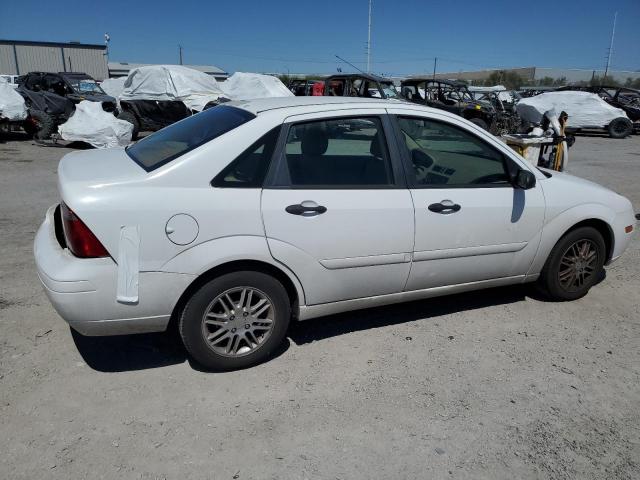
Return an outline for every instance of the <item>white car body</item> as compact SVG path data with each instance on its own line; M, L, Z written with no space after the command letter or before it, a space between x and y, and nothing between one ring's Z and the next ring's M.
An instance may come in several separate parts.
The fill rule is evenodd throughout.
M607 263L618 259L632 238L624 229L637 223L629 200L599 185L559 172L547 176L488 133L454 114L403 102L332 97L291 97L229 103L257 115L254 119L148 173L132 160L123 148L69 153L61 160L58 170L60 197L97 237L111 256L100 258L77 258L58 239L55 219L57 204L51 207L35 238L34 252L39 276L55 309L73 328L86 335L108 335L166 330L173 312L180 306L200 277L234 269L258 267L278 277L294 298L294 317L303 320L344 311L488 287L536 281L554 244L570 229L583 221L597 227L607 239ZM408 115L445 122L472 134L536 177L534 188L423 188L353 189L231 188L213 188L210 181L253 142L276 126L317 119L362 116ZM286 214L285 206L312 201L327 207L327 213L315 216ZM427 210L427 205L447 199L463 206L455 215L437 215ZM394 164L394 138L387 138Z

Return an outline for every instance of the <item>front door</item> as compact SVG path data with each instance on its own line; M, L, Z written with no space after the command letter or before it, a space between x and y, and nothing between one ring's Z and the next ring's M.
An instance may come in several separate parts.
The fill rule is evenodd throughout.
M462 123L420 117L398 116L397 121L400 139L409 168L409 181L415 208L415 223L416 235L412 269L406 290L420 289L522 275L526 273L537 251L544 219L545 202L541 188L537 186L528 190L517 189L512 186L509 173L519 168L515 162L484 138Z
M388 122L381 114L385 111L350 110L348 116L326 119L326 114L315 114L287 122L283 133L287 137L262 194L262 213L268 244L274 258L290 268L299 278L304 288L307 305L401 292L408 278L414 233L413 205L409 191L402 183L397 153L385 139L390 128L382 126Z

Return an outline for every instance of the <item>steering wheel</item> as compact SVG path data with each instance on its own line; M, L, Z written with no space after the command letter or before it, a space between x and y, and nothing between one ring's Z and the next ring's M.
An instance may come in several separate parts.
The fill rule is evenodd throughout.
M470 182L472 184L486 184L503 183L507 183L507 176L503 173L494 173L477 178Z

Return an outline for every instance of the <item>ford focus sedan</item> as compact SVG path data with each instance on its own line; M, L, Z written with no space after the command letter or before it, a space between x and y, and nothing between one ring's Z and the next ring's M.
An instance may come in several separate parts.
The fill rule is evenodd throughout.
M294 97L229 103L199 113L151 135L128 148L75 152L64 156L58 168L60 203L51 207L36 236L34 250L39 276L55 309L76 331L89 336L162 331L175 321L188 351L198 362L214 370L245 368L267 359L284 338L291 319L304 320L345 311L503 285L536 282L550 298L561 301L581 298L596 283L604 266L618 259L629 243L636 222L629 200L593 183L561 173L536 169L494 137L458 116L442 111L399 102L345 98Z

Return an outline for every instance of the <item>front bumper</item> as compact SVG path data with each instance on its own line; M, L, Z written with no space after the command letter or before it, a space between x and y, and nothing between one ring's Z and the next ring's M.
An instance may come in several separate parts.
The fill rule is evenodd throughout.
M70 253L68 249L61 246L56 236L54 216L57 204L48 209L44 222L37 232L34 243L34 254L39 278L50 301L59 315L81 334L88 335L112 335L164 331L167 327L172 312L180 296L195 277L190 275L160 272L141 272L139 276L139 301L135 304L124 304L116 301L116 291L118 271L118 264L111 258L95 258L85 259L76 257Z

